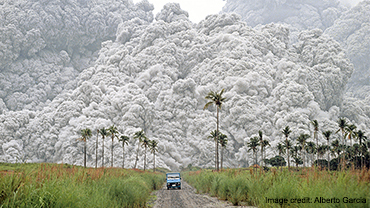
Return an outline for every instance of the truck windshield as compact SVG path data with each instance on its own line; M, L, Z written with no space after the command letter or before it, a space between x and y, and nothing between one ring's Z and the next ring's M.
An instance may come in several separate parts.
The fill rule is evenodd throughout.
M178 174L170 174L172 175L168 175L167 178L170 179L179 179L180 178Z

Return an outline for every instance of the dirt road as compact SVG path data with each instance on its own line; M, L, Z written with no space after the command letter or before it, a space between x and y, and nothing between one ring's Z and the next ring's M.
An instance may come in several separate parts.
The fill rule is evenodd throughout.
M173 189L168 190L165 186L159 190L154 193L157 197L157 199L154 203L154 208L207 208L205 207L211 208L215 208L234 207L231 203L223 201L218 200L217 198L206 195L198 194L195 193L195 189L188 184L182 180L182 189Z

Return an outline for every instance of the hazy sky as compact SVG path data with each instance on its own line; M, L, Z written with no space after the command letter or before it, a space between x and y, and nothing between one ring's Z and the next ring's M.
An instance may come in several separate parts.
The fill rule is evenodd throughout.
M154 13L154 15L158 13L163 7L166 3L173 2L181 3L180 4L181 8L189 13L189 17L192 22L198 23L199 21L204 19L207 15L211 14L215 14L219 13L222 9L223 6L225 5L226 1L220 0L148 0L149 2L153 4L155 8ZM353 6L362 0L340 0L342 3L347 5L350 4ZM142 0L133 0L134 3L140 2Z

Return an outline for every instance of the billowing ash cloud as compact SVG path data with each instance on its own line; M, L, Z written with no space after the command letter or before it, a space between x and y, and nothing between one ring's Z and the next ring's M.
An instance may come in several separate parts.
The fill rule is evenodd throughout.
M318 28L323 30L334 24L334 22L347 8L341 6L339 0L306 0L302 1L292 0L261 0L257 1L253 0L228 0L222 11L227 13L234 12L242 16L242 20L246 21L248 25L253 27L259 24L278 23L283 23L288 24L300 30Z
M278 23L287 24L290 29L294 34L292 38L296 37L295 30L301 31L307 29L319 28L339 42L353 64L354 64L355 70L347 86L346 92L348 93L347 97L354 97L359 99L367 105L370 105L366 100L369 96L370 83L369 40L370 29L369 25L370 19L370 1L351 1L352 8L346 8L348 1L329 0L321 1L310 0L300 1L289 0L279 1L278 0L254 1L229 0L223 9L223 12L235 12L242 16L242 20L246 21L248 25L255 26L259 24Z
M76 87L75 79L82 70L92 65L96 57L102 41L114 40L117 27L119 24L135 17L147 21L152 21L153 17L151 11L155 8L146 1L136 5L128 0L120 1L116 0L108 1L99 0L91 2L82 0L62 1L47 0L39 1L6 0L0 2L0 115L4 110L41 109L47 101L52 99L64 90L70 90Z
M348 87L349 94L358 98L365 99L370 97L370 48L370 1L363 1L344 14L336 21L334 25L326 30L325 33L331 36L336 40L340 42L356 69L351 78ZM370 105L369 101L366 105Z
M301 32L295 44L291 44L289 29L283 26L272 24L251 28L235 14L212 15L195 25L187 19L187 13L180 8L178 4L168 4L156 17L157 21L151 23L141 18L135 18L118 24L116 39L103 42L98 57L93 66L83 70L76 80L76 88L66 90L59 94L40 111L8 111L0 115L0 147L0 161L13 161L17 160L57 162L76 164L83 164L82 142L77 141L81 129L88 128L93 130L93 136L87 143L88 166L95 166L95 148L96 130L114 124L123 135L133 136L134 132L144 129L149 138L159 141L159 149L157 165L174 169L190 164L208 167L214 164L214 142L206 137L216 127L215 108L203 110L206 95L210 90L217 91L225 89L224 96L228 98L221 111L221 131L228 136L229 142L225 152L226 166L233 167L248 165L250 157L243 144L261 129L273 146L282 138L281 129L288 125L292 128L292 138L296 138L300 133L310 133L309 121L316 118L323 129L332 130L336 129L336 121L342 114L351 115L356 112L358 116L350 119L367 132L370 123L369 114L370 110L357 108L358 103L353 103L343 111L343 95L346 84L354 69L337 42L318 29ZM126 167L132 168L135 158L137 141L131 140L126 149ZM120 166L122 161L122 147L115 139L114 144L115 166ZM111 138L106 138L105 143L105 165L110 164ZM100 167L102 140L100 136L98 153ZM144 163L141 149L139 167ZM272 155L275 150L270 149L268 154ZM150 164L153 156L148 155Z

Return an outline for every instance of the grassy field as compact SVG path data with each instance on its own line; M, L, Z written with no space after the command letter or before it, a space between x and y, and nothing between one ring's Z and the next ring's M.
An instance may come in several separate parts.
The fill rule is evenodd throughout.
M290 171L286 170L282 171L274 169L268 172L262 173L259 171L255 172L251 169L228 169L218 173L207 170L188 172L184 173L184 179L197 189L201 193L208 193L221 199L230 201L235 205L251 205L261 207L363 207L370 208L370 170L356 170L341 172L336 172L320 171L313 168L308 168L297 171Z
M0 207L85 207L145 207L151 192L161 187L165 181L165 175L162 173L145 172L138 170L125 170L117 168L101 168L97 169L89 168L85 168L63 164L10 164L0 163Z

